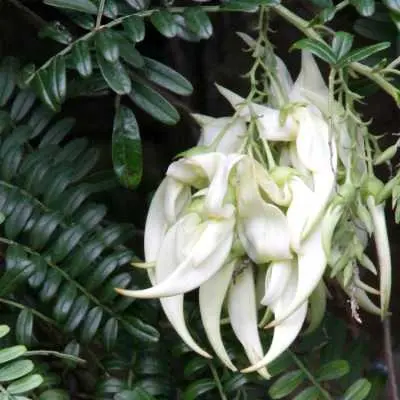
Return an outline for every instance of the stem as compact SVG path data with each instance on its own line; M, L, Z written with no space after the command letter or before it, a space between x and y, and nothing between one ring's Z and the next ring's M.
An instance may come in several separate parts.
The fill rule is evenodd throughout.
M290 355L293 359L297 365L307 377L311 382L320 392L322 396L325 400L334 400L330 395L330 394L323 389L323 388L309 371L302 362L294 353L289 350L287 350Z
M389 394L390 400L399 400L399 396L398 389L396 381L396 374L392 347L391 334L390 321L389 317L386 317L383 322L384 340L384 349L386 362L388 370L388 378Z
M104 10L105 4L105 0L100 0L99 7L98 6L98 11L96 19L95 30L98 30L101 25L101 21Z
M68 354L62 353L56 351L46 350L37 350L35 351L28 351L23 354L26 356L54 356L63 359L76 362L76 363L85 364L86 362L87 361L79 357Z
M39 318L48 323L55 326L58 326L56 322L43 314L32 308L24 306L24 305L13 301L2 298L0 298L0 303L6 304L12 307L18 308L22 310L28 309L33 315L35 315Z
M221 400L227 400L227 398L225 395L222 385L215 367L212 362L209 362L209 366L210 368L214 379L218 390L220 395Z
M383 76L376 72L372 68L357 62L350 63L350 68L355 72L364 76L373 81L392 97L398 106L400 103L400 96L397 92L396 88L386 80ZM282 5L278 5L274 6L271 6L279 15L301 31L308 37L326 44L326 43L321 37L310 25L308 21L300 17Z

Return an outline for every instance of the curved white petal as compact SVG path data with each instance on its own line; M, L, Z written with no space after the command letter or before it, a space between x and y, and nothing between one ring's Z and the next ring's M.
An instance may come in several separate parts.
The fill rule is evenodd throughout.
M179 236L186 236L187 232L194 228L197 222L195 218L192 218L192 215L188 215L172 227L167 233L160 251L159 257L164 260L162 267L156 271L156 277L153 277L152 284L155 285L157 281L161 282L169 276L176 268L180 262L177 252L171 251L175 246ZM192 337L187 327L184 316L184 295L178 295L160 299L162 307L168 319L175 330L186 344L193 350L204 357L213 358L198 345Z
M276 56L276 77L278 82L272 81L270 90L271 92L271 105L277 108L279 108L285 104L278 103L278 99L280 99L282 95L281 94L282 90L284 96L288 97L292 89L293 85L293 81L287 68L284 62L280 58ZM279 85L279 87L276 86Z
M300 244L302 239L304 230L310 214L311 210L315 208L317 203L317 199L311 189L298 177L293 177L289 184L292 194L292 200L286 214L290 233L290 241L292 249L297 252L300 248Z
M306 301L321 280L327 264L326 256L322 245L321 226L318 226L304 241L301 246L298 256L298 279L296 292L292 303L280 314L279 319L277 319L267 326L268 327L275 326L292 314Z
M265 279L265 291L264 296L261 301L262 305L269 306L277 300L282 294L286 287L291 276L293 272L293 261L289 260L279 261L271 262L270 266L268 267Z
M293 86L290 96L290 101L302 101L306 96L307 92L312 92L315 96L316 94L322 103L317 108L327 108L328 106L329 92L318 66L314 58L310 52L303 50L302 53L301 70Z
M145 259L147 263L156 262L161 247L162 241L169 226L175 222L182 211L190 201L190 188L177 181L167 176L161 183L155 193L151 202L146 220L144 238L144 247Z
M254 284L253 271L251 265L243 270L235 279L230 288L227 300L228 310L231 326L236 336L241 343L251 363L257 363L262 359L263 353L262 347L258 331L257 320L257 312L255 288ZM258 371L264 378L269 378L268 371L264 368Z
M164 214L168 224L171 225L176 222L178 216L183 209L189 204L191 196L191 191L189 186L184 185L172 178L169 177L165 178L166 183L166 187L164 199Z
M313 332L320 324L325 314L326 307L327 301L327 290L323 280L321 280L311 295L309 299L309 324L304 334L308 334Z
M254 111L256 114L257 119L256 122L259 132L260 137L267 140L274 141L291 141L296 138L297 124L291 115L288 115L281 125L280 116L281 112L278 110L263 106L253 105Z
M274 205L265 202L262 198L259 192L252 162L248 159L243 159L238 168L238 172L239 181L237 190L238 216L237 229L240 240L248 255L255 263L260 264L273 260L280 259L289 259L292 257L289 249L290 235L286 217L282 211Z
M220 328L220 319L223 302L227 292L237 260L234 260L223 266L214 276L200 286L199 293L199 304L202 322L209 341L217 355L226 366L233 371L238 370L231 361L227 353L222 340Z
M205 197L204 210L208 215L217 217L220 216L226 217L226 207L223 207L223 202L228 190L229 178L231 171L235 166L243 157L243 155L237 154L231 154L220 162L211 181L208 191Z
M206 281L218 271L226 261L232 246L233 236L234 218L228 220L205 222L206 225L197 241L193 246L191 253L165 280L150 288L142 290L122 290L118 289L118 292L131 297L144 298L167 297L185 293L197 288ZM165 260L159 258L157 262L161 264L155 268L160 270Z
M197 145L202 146L208 146L212 145L217 137L219 141L216 147L216 151L228 154L238 152L241 148L245 139L247 129L245 120L239 117L235 119L231 117L214 118L210 118L202 124L202 131ZM218 135L222 135L221 139Z
M379 263L381 310L381 317L383 318L386 316L389 306L391 290L391 256L385 217L384 204L375 204L375 200L371 195L367 199L367 204L372 217L374 229L374 237Z
M283 320L280 324L275 327L272 341L268 351L263 358L249 367L241 371L244 373L257 371L258 369L266 366L278 357L291 345L298 335L304 322L307 311L307 301L305 301L287 318ZM294 267L282 295L270 306L275 315L275 320L281 320L285 317L287 309L293 301L293 295L296 289L297 283L297 269Z

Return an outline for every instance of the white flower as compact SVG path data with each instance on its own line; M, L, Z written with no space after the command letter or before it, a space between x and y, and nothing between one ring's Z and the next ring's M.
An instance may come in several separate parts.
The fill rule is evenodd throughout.
M202 129L200 137L197 146L215 146L214 151L221 152L227 154L238 152L242 147L246 137L247 127L246 121L242 118L234 118L228 117L214 118L199 114L191 114L200 125Z

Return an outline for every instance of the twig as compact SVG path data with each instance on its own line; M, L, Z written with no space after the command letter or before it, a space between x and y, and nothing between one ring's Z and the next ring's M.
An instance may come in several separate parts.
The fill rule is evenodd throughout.
M397 384L396 379L396 374L394 362L391 335L390 321L389 317L386 317L383 322L384 344L384 348L385 358L388 370L388 384L389 396L390 400L399 400L399 396Z
M17 8L22 11L28 21L36 28L40 30L41 29L48 23L38 15L35 13L30 9L17 0L7 0L8 2Z

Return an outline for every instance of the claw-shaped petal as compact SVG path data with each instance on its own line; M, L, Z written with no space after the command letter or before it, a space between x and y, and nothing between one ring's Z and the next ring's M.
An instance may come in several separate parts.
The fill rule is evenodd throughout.
M199 290L199 303L202 322L209 341L217 355L226 366L233 371L237 370L230 359L225 348L221 336L220 325L221 309L222 311L223 302L227 292L237 260L233 260L225 265L212 277L201 286Z
M280 314L280 317L267 326L268 327L276 326L297 310L308 298L321 280L327 264L327 259L322 245L321 228L319 225L303 242L300 251L298 254L298 278L296 292L292 303L285 308L285 311Z
M175 222L182 211L190 201L190 188L177 181L167 176L160 185L154 195L149 209L146 221L146 226L144 238L144 246L145 258L147 263L155 262L157 260L163 239L170 225Z
M288 282L293 272L293 260L284 260L280 261L271 262L267 270L265 281L265 292L264 296L261 301L262 305L269 306L277 300L282 294L286 288Z
M180 239L186 237L196 226L196 219L191 215L185 216L167 232L160 251L159 257L164 260L163 267L157 270L157 278L155 271L150 270L149 275L152 285L156 285L158 281L161 282L169 276L178 266L180 261L179 252L175 251L171 251L178 241L180 244L179 248L184 245ZM207 358L213 358L197 344L191 335L187 327L184 316L184 295L177 295L172 297L160 298L161 305L168 319L175 330L186 344L194 351Z
M202 127L201 135L198 142L197 146L207 146L216 145L215 150L222 153L229 154L238 152L241 148L245 139L247 129L245 120L239 117L234 119L230 117L214 118L209 117L198 114L193 114L193 116Z
M243 159L238 168L239 183L237 191L238 211L238 235L248 255L255 263L260 264L273 260L288 259L292 258L289 247L290 237L288 224L284 213L277 207L264 201L259 192L254 172L254 168L252 162L248 159Z
M188 250L188 256L167 278L150 288L142 290L125 290L117 289L118 292L128 296L140 298L147 298L166 297L186 293L200 286L218 271L226 261L232 246L233 239L234 217L217 221L213 220L202 223L198 231L198 236L191 240L191 251ZM165 261L164 259L159 258L157 262L156 271L161 270ZM174 247L169 250L174 252Z
M327 301L327 290L323 280L321 280L311 295L309 299L309 324L304 334L308 334L313 332L320 324L325 314L326 307Z
M236 336L241 343L250 361L255 364L259 362L263 356L263 351L258 331L257 320L257 314L256 297L253 273L251 265L245 268L235 279L231 286L228 296L228 310L231 326ZM257 371L260 375L268 379L269 375L266 369L262 368Z
M373 196L369 196L367 199L367 204L372 217L374 230L374 238L379 262L380 278L381 316L382 320L386 315L389 307L391 288L391 256L387 230L383 203L378 205L375 204L375 200Z
M263 358L249 367L241 371L244 373L256 371L266 366L278 357L291 345L298 335L301 329L305 319L307 311L307 301L305 301L287 318L283 320L280 324L275 327L272 341L269 349ZM293 295L295 292L297 284L297 267L292 268L292 273L289 279L282 295L270 306L275 315L275 319L282 320L286 314L286 310L294 300Z

